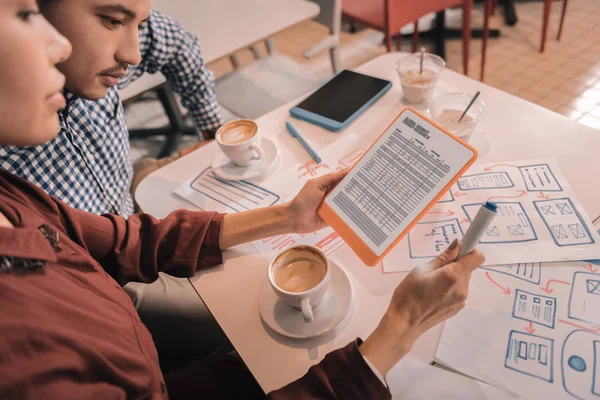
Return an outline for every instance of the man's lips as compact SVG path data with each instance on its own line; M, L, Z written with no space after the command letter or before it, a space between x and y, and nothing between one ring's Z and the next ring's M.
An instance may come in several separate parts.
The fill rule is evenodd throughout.
M121 73L107 74L101 74L100 77L101 80L104 85L109 87L116 86L121 78L125 76L125 72Z

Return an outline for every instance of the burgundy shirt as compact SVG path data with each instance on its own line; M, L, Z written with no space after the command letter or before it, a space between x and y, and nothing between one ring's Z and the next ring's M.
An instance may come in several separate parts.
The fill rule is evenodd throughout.
M42 260L46 265L36 270L0 273L0 399L43 399L121 399L130 398L167 399L168 395L151 335L141 321L130 299L120 287L131 281L154 282L160 271L179 277L191 277L196 270L222 262L219 238L224 215L213 212L176 211L161 221L145 214L137 214L126 220L114 215L98 216L74 209L51 197L32 184L0 170L0 210L16 228L0 228L0 256ZM390 394L361 357L357 341L329 355L299 380L269 395L274 399L303 398L389 398ZM58 244L48 239L48 227L59 234Z

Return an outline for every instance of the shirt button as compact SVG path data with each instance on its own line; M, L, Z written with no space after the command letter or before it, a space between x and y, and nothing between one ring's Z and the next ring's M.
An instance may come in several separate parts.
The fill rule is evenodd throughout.
M161 386L161 392L164 393L166 392L166 386L164 382L161 382L160 388Z

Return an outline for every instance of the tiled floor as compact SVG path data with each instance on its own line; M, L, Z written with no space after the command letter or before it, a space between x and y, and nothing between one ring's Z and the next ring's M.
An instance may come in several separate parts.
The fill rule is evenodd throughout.
M600 129L600 0L570 0L561 40L556 42L562 1L553 2L545 53L539 53L543 2L517 2L518 23L513 27L504 26L501 8L491 20L491 26L501 28L501 38L489 40L485 83L555 111L594 128ZM328 55L324 54L317 58L309 61L302 58L300 54L327 34L326 29L313 22L306 22L276 35L275 42L279 51L312 68L327 68ZM343 33L341 39L343 67L351 68L385 52L379 33L367 29L355 34ZM460 40L447 40L447 60L449 68L462 72L461 62L462 46ZM480 70L481 40L474 40L471 45L470 76L478 80ZM231 71L231 64L227 59L210 65L217 77ZM482 9L475 9L473 17L473 25L482 25ZM238 53L243 63L251 62L252 56L248 50ZM406 50L411 47L405 42L402 48Z
M519 3L517 7L519 22L514 28L501 25L499 15L493 20L494 24L502 29L502 38L492 41L488 49L486 73L486 83L564 115L594 128L600 129L600 40L600 2L596 0L570 0L561 40L556 42L562 1L553 4L545 53L539 53L543 7L541 2ZM449 43L448 61L451 68L457 68L461 52L457 42ZM479 75L480 51L470 61L474 77ZM475 41L474 46L480 48L480 41Z

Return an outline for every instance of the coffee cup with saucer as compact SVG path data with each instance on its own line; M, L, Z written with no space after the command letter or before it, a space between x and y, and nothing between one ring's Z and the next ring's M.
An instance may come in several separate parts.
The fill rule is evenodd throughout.
M277 333L292 338L312 338L326 333L332 330L344 320L352 305L353 291L350 279L345 271L338 265L332 261L317 247L308 245L295 245L284 250L275 256L269 265L267 276L259 291L258 298L259 312L264 323Z
M244 180L266 175L274 170L279 160L279 150L273 141L261 137L259 128L255 121L245 119L230 121L219 128L215 137L221 151L216 154L212 161L211 166L216 175L227 180Z

